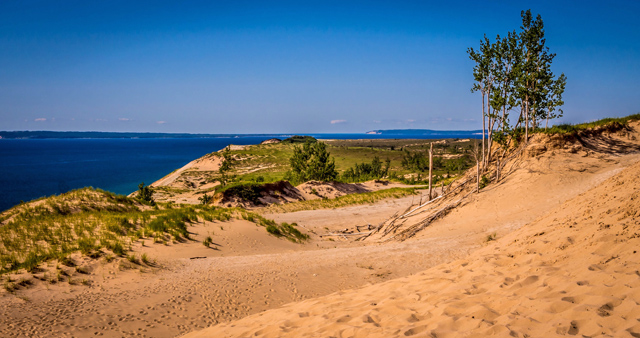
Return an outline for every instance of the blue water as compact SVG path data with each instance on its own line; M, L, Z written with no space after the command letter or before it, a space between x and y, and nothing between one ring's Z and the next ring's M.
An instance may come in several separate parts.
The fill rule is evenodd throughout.
M128 194L136 190L139 183L144 182L149 184L191 161L204 155L221 149L230 144L242 145L259 143L264 140L274 137L286 137L286 135L228 137L193 139L19 139L0 139L0 210L4 210L23 201L27 201L44 196L63 193L73 189L90 186L122 194ZM312 134L315 138L334 139L390 138L395 136L356 134ZM460 133L459 138L474 137L469 133ZM417 138L403 135L396 138ZM422 134L419 138L428 138Z

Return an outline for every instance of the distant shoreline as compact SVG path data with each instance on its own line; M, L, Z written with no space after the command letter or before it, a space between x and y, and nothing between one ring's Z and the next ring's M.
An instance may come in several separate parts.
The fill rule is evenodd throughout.
M87 132L69 131L0 131L0 139L193 139L216 138L268 137L274 137L283 138L290 137L294 135L310 135L320 139L324 135L343 135L347 138L353 138L353 135L362 135L364 139L370 137L383 138L388 138L399 137L403 138L414 137L423 139L427 136L437 138L457 138L462 136L467 137L471 135L481 134L481 130L460 130L456 131L450 130L405 129L401 130L380 130L358 133L292 133L258 134L201 134L179 133L115 132L99 132L91 131Z

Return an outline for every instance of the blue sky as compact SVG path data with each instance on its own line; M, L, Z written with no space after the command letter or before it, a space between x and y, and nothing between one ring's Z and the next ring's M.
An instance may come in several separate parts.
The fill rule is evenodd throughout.
M640 112L640 46L639 1L537 1L532 3L512 1L361 1L225 1L193 2L149 1L6 1L0 4L0 130L71 130L215 133L293 133L362 132L374 129L426 128L443 130L480 129L480 94L470 92L473 65L466 55L467 47L477 47L484 34L492 37L520 27L520 11L529 8L544 19L548 45L557 55L552 70L568 76L563 122L581 122L609 116L622 116Z

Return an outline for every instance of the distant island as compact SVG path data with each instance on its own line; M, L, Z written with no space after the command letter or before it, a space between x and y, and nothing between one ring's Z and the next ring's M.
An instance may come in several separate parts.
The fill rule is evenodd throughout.
M387 135L392 136L396 135L401 136L408 136L412 135L421 136L438 136L443 138L452 137L456 137L462 134L466 135L471 134L476 134L480 135L482 132L482 130L441 130L419 129L391 129L389 130L374 130L366 132L366 134L383 135Z

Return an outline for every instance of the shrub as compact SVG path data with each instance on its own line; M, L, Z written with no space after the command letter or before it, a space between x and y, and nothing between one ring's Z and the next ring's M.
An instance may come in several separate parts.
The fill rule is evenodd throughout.
M131 254L127 256L127 260L132 263L137 264L139 264L139 260L138 260L137 256L134 255L136 254Z
M144 264L149 265L150 265L151 262L147 254L145 253L144 252L141 256L141 260Z
M268 225L266 228L267 232L278 237L280 237L283 235L279 228L278 227L274 225Z
M207 247L209 247L212 242L212 240L211 236L207 236L203 242L203 245Z
M155 205L155 203L152 196L153 194L153 190L151 187L147 186L144 185L144 182L143 182L139 184L138 189L139 187L138 195L139 196L137 196L139 200L147 203L153 205Z
M335 159L329 159L330 153L327 151L325 143L319 142L312 143L307 140L302 147L294 146L294 152L289 161L291 169L287 176L294 182L303 182L311 180L326 181L330 181L335 180L338 174L335 168Z
M479 188L482 189L487 186L490 182L489 178L485 175L483 175L481 179L480 185Z
M205 193L204 195L198 198L198 199L202 205L206 205L210 203L212 201L213 197L208 195Z

